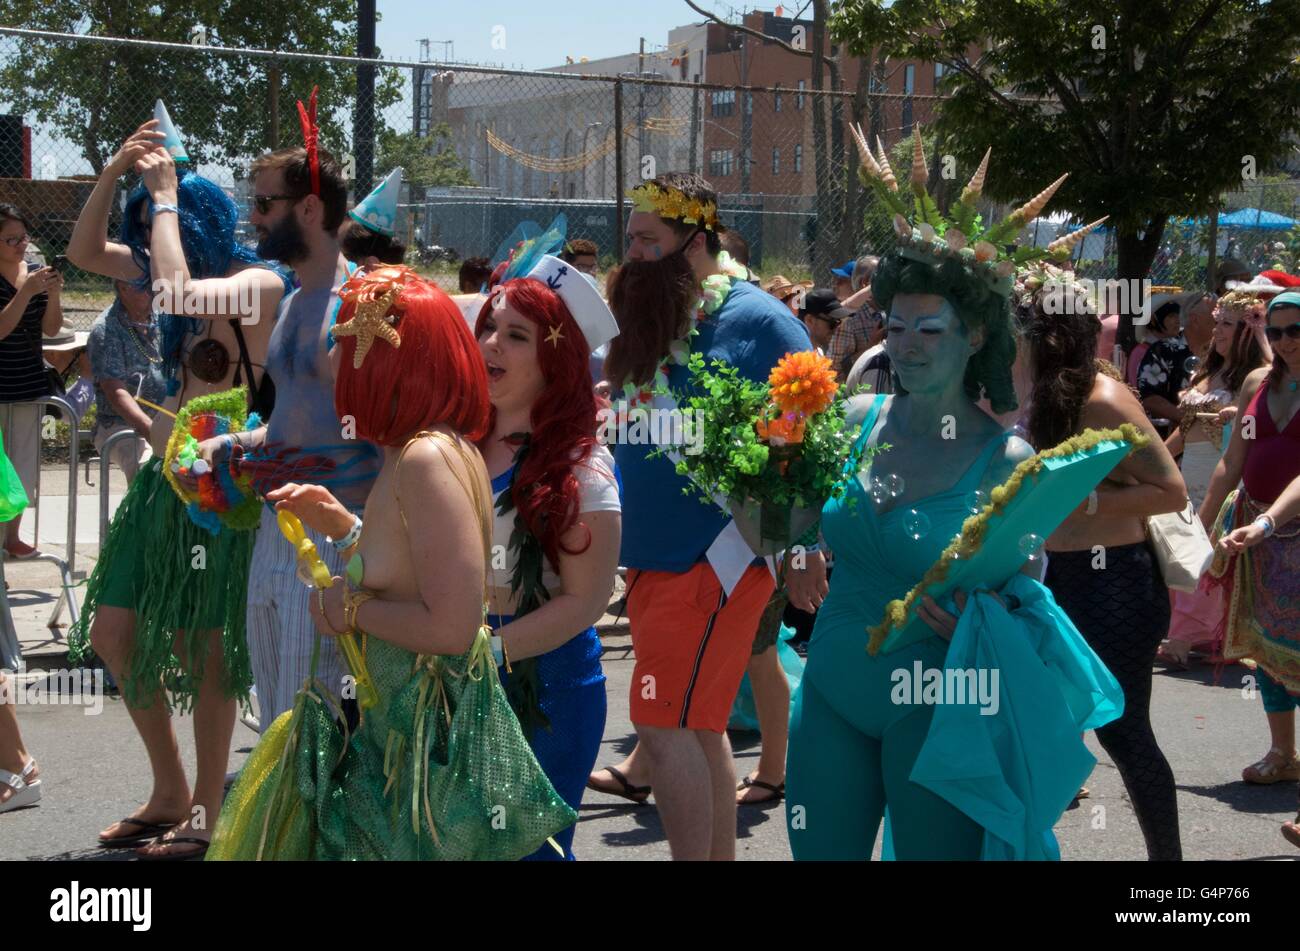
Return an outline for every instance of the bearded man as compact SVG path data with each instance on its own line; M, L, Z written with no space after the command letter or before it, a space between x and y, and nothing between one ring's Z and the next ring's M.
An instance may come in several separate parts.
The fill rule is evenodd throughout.
M593 772L590 787L643 801L652 785L674 860L734 859L737 781L725 729L774 580L766 563L747 550L726 513L683 493L686 484L667 457L648 458L656 446L619 443L614 449L623 484L624 526L621 563L627 567L627 610L636 658L629 714L638 734L638 748L622 765ZM621 330L609 347L604 376L612 385L616 410L624 412L642 402L665 408L651 390L661 370L674 391L688 389L687 352L728 362L753 381L763 381L784 354L810 349L808 332L783 304L725 267L731 262L722 252L716 193L706 181L694 174L666 173L633 190L626 259L611 290L610 303ZM629 776L650 781L638 787L629 782Z

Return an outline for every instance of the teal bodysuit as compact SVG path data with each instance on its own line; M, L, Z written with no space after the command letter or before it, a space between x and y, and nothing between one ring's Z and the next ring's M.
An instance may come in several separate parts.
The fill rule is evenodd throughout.
M888 601L904 597L939 557L969 514L968 496L978 488L989 463L1013 433L1008 432L992 439L952 488L878 514L860 479L870 479L869 468L850 482L843 499L829 501L823 510L822 531L836 559L833 583L816 619L803 680L794 698L787 764L787 817L791 846L795 859L869 859L887 802L895 852L899 859L979 859L984 830L952 805L908 778L930 726L935 707L927 704L897 704L891 701L896 670L942 668L949 643L936 635L887 654L869 655L867 627L879 623ZM858 447L866 445L875 429L886 396L877 395L864 421ZM918 533L914 509L929 530Z

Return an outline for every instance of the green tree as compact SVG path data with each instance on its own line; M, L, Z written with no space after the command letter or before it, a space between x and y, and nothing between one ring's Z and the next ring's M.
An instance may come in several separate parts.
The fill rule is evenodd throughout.
M226 55L204 48L216 46L301 51L337 55L356 55L355 5L347 0L65 0L0 0L0 22L20 24L28 28L188 44L185 50L157 50L102 43L4 38L0 84L10 108L51 127L57 136L74 143L97 174L129 133L152 114L154 99L163 98L195 161L225 161L240 165L264 149L302 143L294 101L307 98L313 85L318 85L323 146L341 155L350 150L357 75L352 64ZM376 113L400 100L404 77L399 70L381 70L376 78Z
M1170 215L1205 215L1218 194L1240 187L1243 177L1273 170L1294 147L1293 137L1300 132L1300 65L1293 59L1300 42L1300 0L942 0L842 0L831 21L832 32L860 54L879 46L894 56L945 64L951 71L938 124L944 150L972 170L987 146L995 150L985 193L1002 202L1028 197L1067 169L1072 175L1053 202L1090 220L1109 214L1116 230L1119 278L1144 278L1158 250ZM1133 341L1128 317L1121 324L1122 340Z
M462 185L475 185L474 181L468 170L461 162L451 144L451 132L448 123L434 124L430 136L422 137L413 132L400 133L390 130L381 131L375 166L377 178L382 178L398 165L404 169L404 180L414 189L424 189L437 186Z

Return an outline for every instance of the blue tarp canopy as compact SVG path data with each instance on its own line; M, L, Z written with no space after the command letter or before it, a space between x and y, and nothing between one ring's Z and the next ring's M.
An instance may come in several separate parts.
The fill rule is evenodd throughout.
M1245 208L1226 214L1219 214L1219 227L1233 227L1265 230L1288 231L1295 227L1297 223L1295 219L1276 213L1253 208Z

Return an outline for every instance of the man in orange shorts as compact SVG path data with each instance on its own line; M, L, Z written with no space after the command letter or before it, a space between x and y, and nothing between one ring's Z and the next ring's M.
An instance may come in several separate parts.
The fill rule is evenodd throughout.
M736 818L734 765L724 729L749 658L758 622L775 584L765 563L727 541L740 541L725 512L683 493L684 481L668 457L648 457L657 446L631 442L638 429L630 426L613 447L623 486L624 526L621 562L629 568L627 606L636 660L630 697L631 719L638 732L638 749L623 765L593 772L592 787L612 792L600 775L608 771L627 797L642 802L650 789L630 785L627 774L651 781L674 859L734 859ZM783 304L729 270L721 248L716 192L698 175L667 173L633 190L626 259L611 290L610 304L621 326L603 366L612 387L615 414L626 413L642 402L663 413L678 410L650 392L654 375L663 367L673 391L687 388L685 349L728 362L751 380L764 381L782 355L810 348L807 332ZM675 428L690 442L690 425Z

